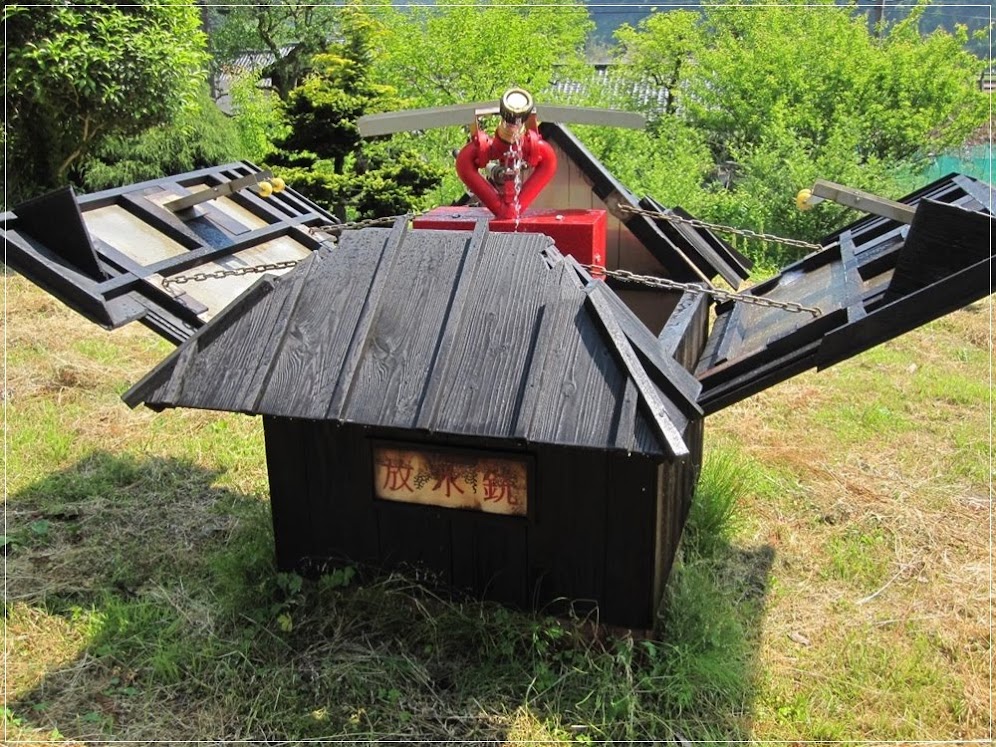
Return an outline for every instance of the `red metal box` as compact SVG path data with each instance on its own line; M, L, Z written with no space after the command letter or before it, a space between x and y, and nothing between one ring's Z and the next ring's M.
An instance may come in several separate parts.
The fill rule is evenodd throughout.
M456 207L449 206L437 208L415 220L413 224L417 229L472 230L479 220L489 220L489 229L496 232L541 233L551 237L561 253L571 255L583 264L604 266L605 258L607 215L605 210L562 209L529 209L524 211L518 222L510 219L502 220L496 219L490 211L481 207Z

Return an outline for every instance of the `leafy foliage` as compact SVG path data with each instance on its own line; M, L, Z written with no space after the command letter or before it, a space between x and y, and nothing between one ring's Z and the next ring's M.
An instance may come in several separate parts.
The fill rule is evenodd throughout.
M315 4L300 4L277 1L261 2L239 0L222 4L210 3L211 51L219 63L231 62L247 51L268 51L275 59L267 69L266 75L281 99L286 99L292 90L302 83L311 68L311 58L337 37L341 3Z
M283 106L280 98L271 92L259 89L257 76L250 73L245 73L234 76L229 91L234 109L234 122L244 157L254 162L262 162L277 149L274 142L288 136L290 129L284 118Z
M240 159L245 151L235 124L219 110L204 87L192 108L185 109L174 122L152 127L137 135L112 137L105 140L82 166L82 186L89 191L94 191L201 168Z
M123 6L81 2L70 5L6 6L4 13L7 36L7 133L13 158L7 172L17 175L11 191L18 197L66 183L89 154L110 137L130 135L166 122L194 101L207 57L197 9L191 0L167 0L161 3Z
M383 53L376 65L377 77L390 83L419 107L470 102L497 97L512 85L523 86L535 94L545 94L558 77L568 79L585 69L583 52L587 35L593 25L583 4L579 2L564 3L545 0L539 2L473 0L466 4L433 7L417 6L401 9L381 8L369 9L391 31L383 40Z
M382 29L376 21L355 6L340 10L339 19L343 40L311 58L312 71L302 84L289 93L285 108L289 132L277 143L279 150L270 161L281 168L285 179L305 195L330 208L342 219L347 219L347 205L355 209L361 218L404 212L439 181L440 172L414 152L388 143L369 145L362 141L355 121L366 112L395 108L400 105L393 87L374 82L371 73L374 43L381 37Z
M923 8L876 36L861 15L826 0L810 8L741 4L711 7L699 14L682 11L651 15L634 28L625 26L617 32L622 54L631 64L630 73L668 86L669 104L656 123L657 132L670 133L688 128L708 145L710 163L715 164L713 185L685 198L713 220L772 233L816 239L840 224L844 210L830 204L808 213L798 213L791 201L796 191L820 177L894 197L913 186L901 175L913 172L931 153L960 143L986 119L986 100L975 88L980 62L965 50L965 32L922 35L917 31ZM769 247L752 247L759 259L778 262L787 258ZM644 177L636 185L657 188L652 177Z

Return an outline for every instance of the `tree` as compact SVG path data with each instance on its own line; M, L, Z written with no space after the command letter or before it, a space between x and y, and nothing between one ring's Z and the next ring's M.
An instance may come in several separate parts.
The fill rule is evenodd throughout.
M207 60L199 15L191 0L165 0L156 4L112 5L88 2L28 7L8 4L4 11L7 33L7 134L11 159L7 171L13 175L12 192L19 198L75 180L86 157L109 138L129 135L169 121L193 101L203 80L203 67Z
M440 172L418 155L397 143L366 143L361 138L355 121L365 113L396 108L402 105L393 87L374 83L370 74L374 58L373 49L382 31L377 23L358 7L350 6L339 10L339 22L344 41L330 45L310 60L312 72L288 94L285 110L290 132L276 143L280 150L270 159L274 165L283 167L284 178L305 194L333 210L344 221L350 206L363 217L404 212L439 181Z
M589 30L594 26L581 0L472 0L456 5L393 7L389 4L365 6L365 11L386 29L371 73L375 79L395 87L406 109L496 100L509 87L523 86L541 102L554 100L554 82L587 78L590 71L583 57ZM444 173L441 185L431 193L431 200L440 203L452 202L465 189L453 171L453 150L462 146L467 136L457 127L419 132L417 136L396 135L393 142L408 141Z
M235 3L209 4L210 45L216 60L221 63L230 62L249 51L267 51L274 59L266 66L265 75L281 99L285 100L293 89L300 85L310 70L312 57L339 37L338 21L342 3L314 4L302 4L276 0L261 2L254 0L239 0Z
M593 25L582 2L565 3L560 0L503 0L499 3L486 0L471 0L458 6L420 6L398 9L379 7L368 9L390 30L384 41L384 50L376 65L377 77L391 83L407 98L422 106L464 103L497 98L508 87L521 86L537 95L548 93L553 82L585 70L584 51L587 36Z
M652 14L640 22L636 29L624 23L616 32L621 60L630 79L649 80L657 86L665 89L667 97L666 114L675 114L677 107L681 82L689 76L687 68L695 64L697 57L705 47L706 38L700 23L700 13L684 10L675 10L669 12Z
M237 160L244 158L244 146L235 123L220 111L211 97L205 84L192 106L185 109L172 122L150 128L136 135L110 137L104 140L81 166L81 186L90 192L197 169Z
M982 63L966 50L967 34L939 31L921 36L918 26L923 6L875 36L863 15L827 0L805 6L735 4L711 7L699 14L672 12L648 17L637 28L623 27L617 34L623 56L632 64L634 74L658 78L672 93L668 110L652 127L671 132L678 124L694 129L708 145L714 165L728 173L727 190L705 183L698 199L704 215L716 221L784 235L816 239L837 226L845 210L828 205L805 214L794 209L794 193L821 177L896 198L911 188L909 174L916 172L931 153L959 144L988 117L988 100L975 88ZM783 261L779 252L762 249L770 260Z

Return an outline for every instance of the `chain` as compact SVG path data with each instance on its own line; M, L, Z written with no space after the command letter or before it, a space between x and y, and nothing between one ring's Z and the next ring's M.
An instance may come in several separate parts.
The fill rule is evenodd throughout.
M341 223L315 225L308 228L308 233L315 234L320 232L327 233L339 233L345 230L355 230L382 225L391 225L399 219L403 218L410 221L423 215L429 211L424 211L420 213L409 213L383 217L379 217Z
M297 265L302 260L289 260L285 261L207 272L197 272L190 275L178 275L164 278L162 284L163 288L173 285L184 284L188 282L199 282L211 279L222 279L227 277L244 275L291 268Z
M789 246L817 251L825 248L821 245L800 240L780 237L774 235L756 232L748 229L742 229L706 222L692 218L685 218L672 214L654 210L648 210L624 204L620 204L618 208L621 212L646 216L654 219L683 224L698 228L746 237L772 243L777 243Z
M292 268L302 260L298 259L206 272L198 272L188 275L167 276L163 280L162 285L164 289L172 285L179 285L191 282L200 282L212 279L218 279ZM379 225L392 224L400 218L412 219L421 214L408 213L410 214L382 217L342 223L324 224L308 227L308 232L313 235L320 232L328 233L349 230L355 230Z
M600 266L583 264L582 267L596 274L601 274L624 281L659 288L709 295L720 301L731 301L771 308L777 308L794 313L807 312L815 318L821 316L822 312L819 308L804 306L796 302L775 300L747 293L739 293L705 286L698 283L685 283L654 276L639 275L626 270L609 270Z
M778 308L794 313L806 312L817 318L823 313L818 308L804 306L796 302L775 300L756 295L726 291L696 283L685 283L654 276L639 275L626 270L611 270L595 265L581 265L587 270L623 281L655 287L709 295L721 301L736 301L769 308ZM265 272L292 268L302 260L289 260L229 269L165 277L162 284L164 289L168 286ZM823 249L821 246L791 239L783 239L747 230L735 229L677 216L620 205L622 211L690 225L711 230L719 230L755 238L808 248ZM308 228L309 233L323 232L327 233L354 230L381 225L392 224L400 218L410 220L418 217L424 213L409 213L401 215L374 218L350 222L312 226Z

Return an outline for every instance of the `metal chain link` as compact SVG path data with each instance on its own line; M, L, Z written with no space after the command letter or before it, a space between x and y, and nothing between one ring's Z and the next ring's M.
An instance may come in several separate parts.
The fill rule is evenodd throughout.
M610 270L597 265L581 264L585 269L591 272L618 279L622 281L635 283L657 288L661 288L711 296L721 301L731 301L771 308L777 308L794 313L808 312L815 318L821 316L822 312L819 308L804 306L796 302L775 300L761 296L724 290L697 283L685 283L655 276L639 275L626 270Z
M777 243L789 246L817 251L825 249L822 245L795 239L780 237L775 235L756 232L748 229L743 229L707 222L692 218L686 218L672 214L620 204L618 208L621 212L639 215L670 222L683 224L698 228L741 236L770 243Z
M627 270L610 270L597 265L580 265L587 270L624 281L655 287L709 295L722 301L731 300L769 308L778 308L794 313L806 312L817 318L823 313L818 308L804 306L796 302L775 300L749 294L726 291L696 283L684 283L655 276L638 275ZM176 285L291 268L300 263L299 259L215 271L165 277L162 284L164 289L171 285ZM622 211L686 224L711 230L721 230L751 237L808 248L823 249L819 245L721 226L691 219L620 205ZM392 224L401 218L412 220L429 211L410 213L335 224L324 224L307 228L310 233L355 230L379 225Z
M296 266L302 259L298 259L255 265L209 272L197 272L187 275L179 275L164 277L161 287L165 289L172 285L178 285L190 282L200 282L212 279L222 279L227 277L240 276L290 268ZM339 233L345 230L354 230L386 224L392 224L401 217L410 220L418 217L423 213L409 213L400 215L382 217L342 223L324 224L308 227L308 232L313 235L319 232L330 233L335 230Z
M327 224L322 224L308 227L308 232L312 234L320 232L328 233L339 232L346 230L355 230L382 225L391 225L399 219L403 218L409 221L420 217L430 211L426 211L406 213L397 215L373 218L341 223Z
M288 269L297 265L302 260L298 259L222 270L210 272L198 272L188 275L179 275L163 278L162 287L166 288L171 285L177 285L189 282L199 282L211 279L221 279L233 276L240 276L257 273L261 273L274 270Z

